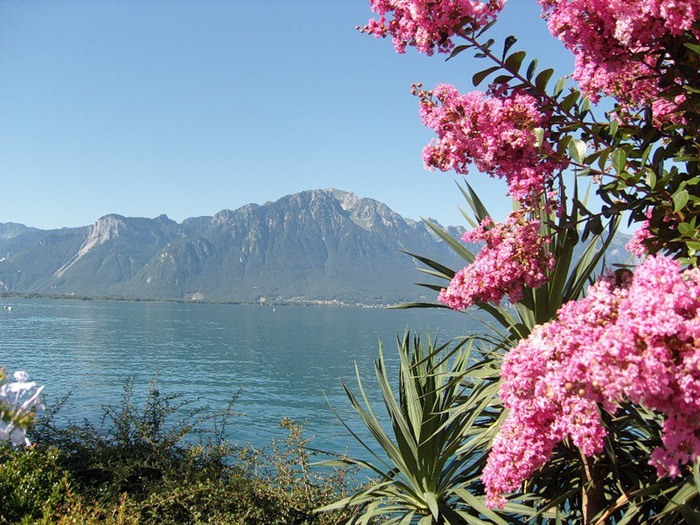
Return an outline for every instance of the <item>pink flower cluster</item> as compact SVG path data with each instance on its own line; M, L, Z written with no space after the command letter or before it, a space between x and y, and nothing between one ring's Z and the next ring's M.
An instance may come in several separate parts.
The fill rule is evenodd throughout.
M604 278L589 289L588 297L562 305L556 320L539 326L505 357L502 370L501 398L509 413L493 444L483 475L489 505L500 506L505 503L504 494L517 490L523 482L547 462L557 444L567 438L588 457L602 450L606 433L600 417L600 409L614 414L618 403L625 401L643 405L666 416L663 426L662 445L653 452L650 463L657 467L658 476L683 474L683 466L700 458L700 286L700 269L682 270L678 262L662 256L650 257L631 275Z
M451 39L455 34L455 30L464 26L466 19L474 29L483 27L492 21L502 8L506 0L487 0L485 4L478 0L369 0L372 11L380 15L379 19L371 19L361 31L380 37L392 36L393 44L398 53L404 53L407 46L414 46L420 52L432 55L435 49L443 53L448 53L453 49L454 45ZM391 12L391 19L386 18Z
M680 35L687 31L700 39L700 26L696 23L700 15L700 2L696 0L538 0L543 10L552 34L562 40L565 45L576 57L574 78L585 92L596 101L600 94L613 95L624 105L630 107L653 106L657 117L668 119L682 99L672 102L659 100L658 73L657 64L667 58L664 51L666 38Z
M520 213L514 212L507 218L505 223L495 224L489 216L483 220L478 228L464 234L462 241L476 243L485 242L485 246L477 255L473 263L456 273L449 286L441 291L438 297L439 301L456 310L466 309L476 302L486 302L499 303L506 294L513 304L522 298L523 286L538 287L547 282L547 271L554 267L554 259L545 249L546 239L540 236L540 224L538 220L526 221Z
M506 180L512 197L524 203L536 202L544 192L553 172L560 164L540 155L533 128L546 126L548 119L546 114L540 110L536 98L524 93L514 93L509 96L488 96L478 91L462 94L453 86L439 83L431 92L417 91L420 98L420 114L425 125L436 132L438 136L425 147L423 154L425 166L429 169L435 168L445 171L452 169L461 174L468 174L468 165L472 163L481 171Z
M641 222L637 230L633 233L632 237L625 246L626 250L638 257L642 258L649 254L654 254L663 248L663 240L656 237L650 228L654 210L654 208L648 208L645 214L647 218ZM673 233L677 231L678 220L671 215L665 214L662 218L663 229L667 232Z
M649 229L652 210L650 208L646 213L647 219L643 221L637 230L633 234L631 238L625 246L625 249L639 258L646 256L649 252L648 248L645 246L645 242L654 237Z

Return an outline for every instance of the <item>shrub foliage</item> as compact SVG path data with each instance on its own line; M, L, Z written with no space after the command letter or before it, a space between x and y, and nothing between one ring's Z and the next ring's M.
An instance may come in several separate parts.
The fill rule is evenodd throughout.
M121 403L103 407L100 425L87 421L60 426L56 422L56 410L50 410L38 421L31 435L36 444L29 448L0 447L0 523L110 523L169 524L182 523L320 525L336 523L342 519L342 513L318 514L313 510L347 494L348 470L312 467L310 459L309 439L304 437L302 426L288 419L280 423L288 432L286 439L273 441L263 449L233 446L223 438L226 425L235 413L231 406L216 415L196 400L176 394L162 394L154 378L141 405L137 404L133 379L125 382Z

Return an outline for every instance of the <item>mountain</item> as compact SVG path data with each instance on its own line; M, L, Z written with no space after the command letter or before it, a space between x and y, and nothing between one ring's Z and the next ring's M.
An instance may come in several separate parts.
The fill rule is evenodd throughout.
M125 217L114 214L104 216L88 227L41 230L11 223L0 224L0 291L6 292L147 299L251 302L264 301L329 301L382 304L433 297L433 293L411 283L426 280L417 272L414 260L399 250L405 250L430 257L457 268L462 264L424 223L405 219L380 202L342 191L329 189L308 191L288 196L262 205L250 204L235 210L224 210L213 216L190 218L179 224L163 215L154 219ZM446 228L452 235L459 236L463 229Z

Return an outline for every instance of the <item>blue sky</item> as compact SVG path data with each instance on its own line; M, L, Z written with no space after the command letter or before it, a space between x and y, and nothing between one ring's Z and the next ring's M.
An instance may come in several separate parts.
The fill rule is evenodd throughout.
M419 123L417 99L410 95L410 83L450 82L467 91L473 73L489 65L466 54L445 64L443 56L426 57L413 52L396 55L389 40L377 40L354 30L372 16L366 0L0 0L0 222L17 222L41 228L87 225L106 213L150 217L166 214L174 220L212 214L252 202L261 203L303 190L334 187L378 199L408 218L433 217L445 224L461 224L461 201L453 173L425 172L420 152L432 134ZM548 33L534 0L510 0L493 36L518 35L518 47L563 75L572 71L572 59ZM502 186L475 172L468 177L499 216L510 206Z

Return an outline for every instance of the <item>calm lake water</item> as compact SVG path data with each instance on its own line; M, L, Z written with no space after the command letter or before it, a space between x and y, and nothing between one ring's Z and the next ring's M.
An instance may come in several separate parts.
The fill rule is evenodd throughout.
M378 354L378 340L383 340L386 360L396 363L395 337L409 327L415 334L440 333L439 342L474 331L479 326L468 316L443 310L397 310L308 306L270 306L55 300L11 300L12 310L0 309L0 362L10 370L27 370L33 380L46 385L45 393L49 403L70 391L72 395L59 414L61 420L99 419L101 405L118 403L126 377L135 378L137 395L144 395L156 371L162 393L182 393L189 397L200 397L214 409L222 409L233 394L241 390L235 409L245 414L229 423L228 438L234 443L262 446L285 434L277 425L284 416L303 422L315 448L340 452L357 450L352 439L333 414L323 394L344 417L352 417L352 411L339 383L341 379L355 388L355 362L368 386L374 386L372 365Z

